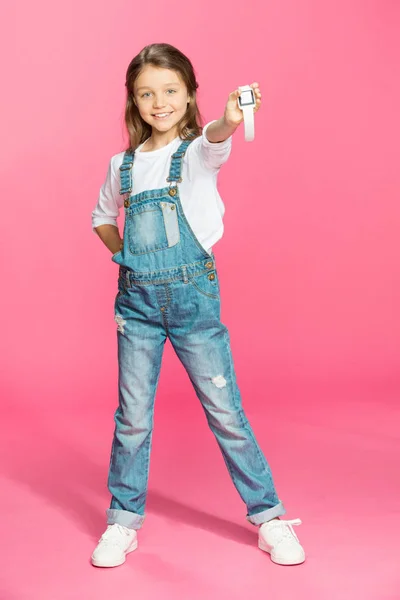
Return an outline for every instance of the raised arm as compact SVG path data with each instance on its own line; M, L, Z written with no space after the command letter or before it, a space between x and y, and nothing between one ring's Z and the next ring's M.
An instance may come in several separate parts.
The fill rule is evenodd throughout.
M209 125L206 134L208 140L212 143L219 143L224 141L234 134L240 124L243 120L243 113L238 106L237 101L240 94L239 90L234 90L229 96L224 112L224 116ZM255 112L261 107L261 94L258 82L254 82L251 86L253 88L256 99L256 106L254 109Z

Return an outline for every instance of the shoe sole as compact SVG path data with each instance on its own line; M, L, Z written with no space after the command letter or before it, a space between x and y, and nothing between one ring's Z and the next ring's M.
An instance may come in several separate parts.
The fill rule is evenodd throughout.
M258 545L259 549L270 554L271 561L275 563L275 564L288 565L286 566L292 565L296 565L301 564L306 561L304 557L303 559L296 561L286 561L288 562L274 560L274 559L271 554L271 550L261 541L263 540L258 540Z
M100 561L96 561L93 557L91 559L92 565L98 567L103 567L107 568L116 567L121 565L125 563L126 559L126 555L136 550L138 546L138 542L137 540L126 550L125 555L121 561L110 564L101 563Z

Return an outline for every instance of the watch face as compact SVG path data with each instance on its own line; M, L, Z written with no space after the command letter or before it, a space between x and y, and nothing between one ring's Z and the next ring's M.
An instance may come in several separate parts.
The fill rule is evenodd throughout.
M239 102L241 107L242 107L255 104L255 100L253 91L252 90L248 90L243 92L242 92L240 96L239 97Z

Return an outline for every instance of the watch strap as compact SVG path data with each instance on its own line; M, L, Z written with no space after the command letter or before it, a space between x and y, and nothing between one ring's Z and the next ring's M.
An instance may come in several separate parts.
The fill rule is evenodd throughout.
M254 118L254 106L245 106L241 108L243 113L244 123L245 137L245 141L249 142L254 140L255 135ZM252 91L254 92L250 85L246 85L244 86L239 86L238 89L241 93L245 91Z

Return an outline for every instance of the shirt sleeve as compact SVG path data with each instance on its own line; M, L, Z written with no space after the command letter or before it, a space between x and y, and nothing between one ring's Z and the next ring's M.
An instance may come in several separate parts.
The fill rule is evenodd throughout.
M208 128L215 120L206 124L202 131L201 142L199 146L199 150L204 164L210 170L218 171L221 167L228 159L231 152L232 144L232 136L221 142L214 143L209 141L206 136L206 132Z
M101 187L97 203L92 213L92 231L96 233L95 228L100 225L107 224L115 225L117 228L117 218L118 218L123 199L119 192L119 181L115 174L113 164L113 157L109 163L105 181Z

